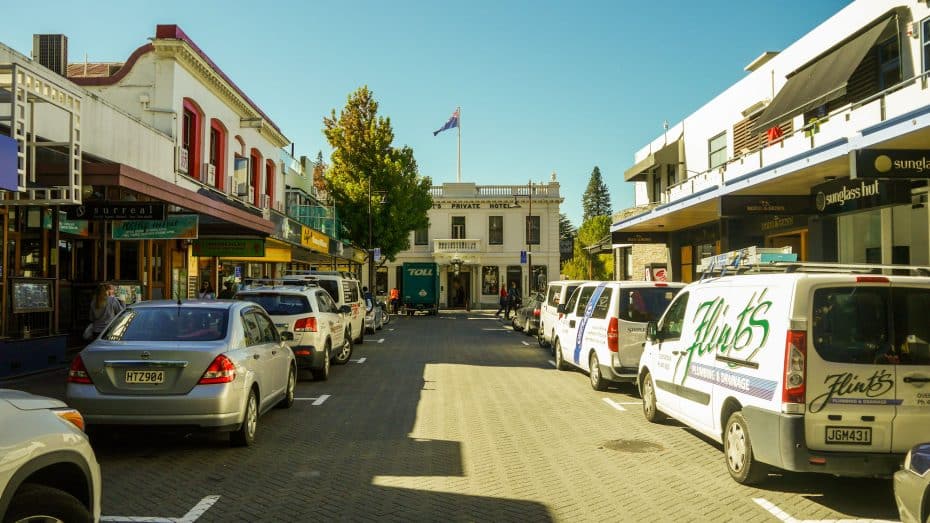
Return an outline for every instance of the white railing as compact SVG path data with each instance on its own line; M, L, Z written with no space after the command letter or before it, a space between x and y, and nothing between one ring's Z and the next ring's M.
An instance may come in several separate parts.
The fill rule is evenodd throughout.
M433 243L433 253L466 253L481 252L481 239L435 239Z
M505 197L510 198L515 196L525 198L530 194L530 188L529 184L524 184L520 185L507 185L475 186L474 191L469 194L463 194L461 187L454 187L454 194L445 194L443 186L434 186L430 188L429 192L432 197L447 197L454 198L458 197L473 198ZM550 185L547 183L534 183L532 187L532 198L560 197L558 185Z

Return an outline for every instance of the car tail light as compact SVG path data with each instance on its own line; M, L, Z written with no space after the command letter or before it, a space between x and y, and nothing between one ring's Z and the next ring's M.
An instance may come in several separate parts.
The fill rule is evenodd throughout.
M654 286L657 287L668 287L668 284L666 283L655 283Z
M859 276L855 279L857 283L890 283L890 281L887 277L879 276Z
M234 381L236 377L235 367L231 360L226 356L222 354L216 357L204 373L198 384L211 384L228 383Z
M788 330L786 340L783 387L782 392L782 403L799 405L802 410L806 400L806 354L807 348L806 331ZM797 411L797 407L787 407L783 405L783 411Z
M80 355L77 355L72 361L70 367L67 380L69 383L92 384L92 382Z
M533 312L534 317L539 317L541 313L540 309L534 309Z
M76 409L58 409L53 411L59 418L72 424L80 430L84 431L85 425L84 420L81 414Z
M610 352L618 352L619 333L618 328L618 320L616 317L612 317L610 320L607 331L607 346Z
M317 319L314 317L305 317L297 320L294 327L294 332L317 332Z

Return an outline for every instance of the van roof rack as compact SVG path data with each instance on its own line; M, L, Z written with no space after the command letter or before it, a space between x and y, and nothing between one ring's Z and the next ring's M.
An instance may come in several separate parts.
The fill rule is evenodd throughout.
M893 274L908 274L920 276L930 276L930 267L922 266L870 264L864 264L833 262L797 262L797 254L791 253L791 247L775 248L761 248L753 246L703 258L698 268L701 273L701 279L717 275L769 272L792 273L798 272L821 273L840 273L883 274L891 270Z
M318 286L317 279L308 277L307 278L298 280L293 279L271 278L250 278L244 280L244 284L241 290L255 290L256 288L297 287L305 288Z
M303 276L309 277L310 276L338 276L351 279L357 279L354 273L346 271L334 271L306 270L289 270L285 272L285 278L293 280Z

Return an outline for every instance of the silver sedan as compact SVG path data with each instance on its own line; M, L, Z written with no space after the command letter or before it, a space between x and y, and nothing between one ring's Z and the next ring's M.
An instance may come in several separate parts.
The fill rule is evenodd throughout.
M894 493L902 523L923 523L930 522L930 443L923 443L914 447L907 453L903 468L894 474Z
M287 408L293 404L296 381L296 366L293 353L282 341L272 321L261 307L249 302L215 301L155 301L136 304L126 309L109 324L108 328L73 360L69 373L66 396L69 404L81 412L89 425L155 425L188 426L229 432L232 444L246 446L255 442L258 416L275 406Z

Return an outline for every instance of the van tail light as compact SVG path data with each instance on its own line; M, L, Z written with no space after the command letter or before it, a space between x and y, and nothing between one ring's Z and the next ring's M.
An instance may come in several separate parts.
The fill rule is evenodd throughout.
M533 316L536 317L540 317L541 312L539 308L533 310Z
M71 383L86 384L92 384L92 382L80 355L77 355L72 361L69 369L67 382Z
M220 354L212 362L203 375L197 384L215 384L228 383L234 381L236 376L235 366L227 356Z
M317 332L317 318L313 317L305 317L297 320L294 327L294 332Z
M619 331L618 330L618 320L616 317L612 317L610 320L607 331L607 346L610 352L618 352Z
M857 283L890 283L890 281L887 277L879 276L859 276L855 279Z
M802 413L806 402L806 377L807 335L806 331L796 330L788 330L786 339L784 373L782 392L783 413Z
M655 283L654 286L657 287L668 287L668 284L666 283Z

